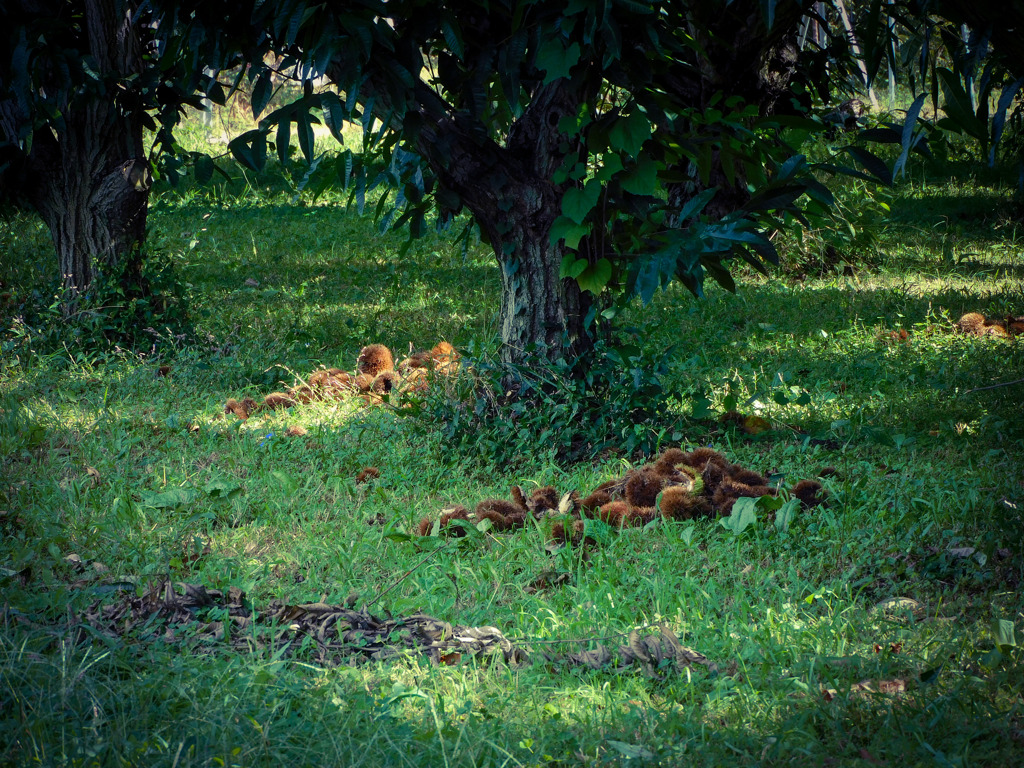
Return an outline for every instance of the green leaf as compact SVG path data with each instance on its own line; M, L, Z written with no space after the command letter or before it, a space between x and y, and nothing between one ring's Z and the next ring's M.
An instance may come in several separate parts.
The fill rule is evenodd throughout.
M250 130L235 138L228 144L228 148L237 161L251 170L262 171L266 160L266 138L260 130Z
M449 49L460 61L464 60L464 51L462 37L453 14L446 12L441 19L441 30Z
M591 231L591 223L581 224L576 223L566 216L559 216L552 225L549 237L552 245L557 245L559 240L564 240L566 248L576 249L581 239ZM576 258L571 253L565 258Z
M173 509L191 504L197 498L198 493L195 489L183 488L179 488L161 493L142 493L142 504L156 509Z
M569 278L576 279L584 270L588 265L587 259L579 258L575 254L571 253L563 257L559 275L560 279Z
M539 69L545 72L544 84L546 85L560 78L568 77L572 68L580 61L581 49L578 43L572 43L567 49L558 37L551 37L544 41L537 53L536 64Z
M776 511L774 524L777 531L786 531L795 518L800 506L800 501L796 498L792 498L788 500Z
M1015 627L1013 622L1005 619L993 619L991 627L993 639L997 647L1001 653L1005 654L1009 653L1011 649L1017 647L1015 635Z
M644 142L651 137L652 130L650 122L643 112L636 111L628 116L619 117L612 126L608 136L611 149L622 152L629 157L637 157Z
M614 175L624 170L624 165L621 158L618 154L609 153L604 155L602 159L602 166L594 176L599 180L605 182L609 181Z
M337 94L329 91L320 94L321 105L324 115L325 121L333 136L338 142L343 144L344 140L342 132L345 118L345 110Z
M613 273L611 262L605 258L601 258L595 263L586 267L583 271L577 278L577 282L582 290L589 291L596 295L605 287L611 278Z
M296 119L296 130L300 148L307 163L312 162L314 146L314 135L309 113L304 110L297 112Z
M203 491L212 498L231 498L241 492L240 484L232 480L222 478L218 478L212 480L204 486Z
M632 169L622 177L621 184L623 190L638 195L654 195L657 190L658 183L657 176L658 165L653 159L645 155L641 155L638 159L636 167Z
M698 215L718 191L716 187L712 187L703 191L686 202L679 214L679 223L684 223L691 218Z
M277 481L279 486L285 494L291 496L297 491L298 487L297 481L284 471L279 470L275 470L270 473Z
M607 743L614 749L627 759L650 760L656 757L656 754L642 746L609 739Z
M693 418L698 420L708 418L713 415L712 402L704 393L699 393L691 398L691 413Z
M758 499L746 497L742 497L737 499L733 506L730 516L719 521L722 526L737 536L741 534L749 527L757 522L756 511Z
M893 175L904 172L910 151L920 138L915 138L914 129L918 120L918 116L926 98L926 94L922 94L917 97L908 111L900 138L901 148L901 153L893 167Z
M259 75L254 86L251 98L251 106L254 120L258 120L259 116L267 106L273 94L273 84L269 73L265 72Z
M213 175L215 167L213 160L207 154L201 154L195 157L194 170L194 175L197 182L204 184L210 181Z
M844 149L866 168L865 169L877 179L887 186L892 186L892 174L885 162L880 158L862 147L854 146L849 146Z
M953 72L946 68L938 68L937 72L945 99L942 108L948 118L960 128L980 142L982 146L987 148L988 136L987 126L977 117L971 107L971 101L959 79Z
M286 116L279 121L276 139L277 150L279 161L283 166L287 166L289 157L290 127L290 121Z
M563 196L561 204L562 214L577 224L581 224L586 216L595 206L600 196L602 186L597 180L591 179L582 189L575 187L568 189Z

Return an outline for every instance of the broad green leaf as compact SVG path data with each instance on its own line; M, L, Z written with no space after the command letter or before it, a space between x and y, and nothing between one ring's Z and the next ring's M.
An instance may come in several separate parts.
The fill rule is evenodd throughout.
M326 91L320 94L321 105L324 115L325 121L333 136L338 142L343 144L344 140L342 132L345 118L345 110L338 96L334 92Z
M904 172L910 151L916 143L914 132L920 111L926 98L926 94L922 94L917 97L908 111L900 138L901 148L901 153L893 168L893 175Z
M641 760L651 760L656 757L655 753L642 746L609 739L607 742L611 747L622 755L628 760L632 759Z
M309 113L304 110L300 110L296 115L296 130L300 148L307 163L311 163L313 159L314 140L314 135Z
M142 505L158 509L173 509L191 504L197 498L198 494L197 490L186 488L180 488L160 493L142 493Z
M460 61L464 60L464 53L462 37L459 30L457 23L452 13L447 12L442 16L441 23L442 32L449 49Z
M792 498L788 500L776 511L774 524L777 531L786 531L795 518L800 506L800 501L796 498Z
M595 263L588 266L576 279L582 290L589 291L596 295L605 287L611 278L613 271L611 263L608 259L602 258Z
M573 66L579 62L581 53L580 45L574 42L567 49L558 37L550 37L543 42L537 54L536 64L539 69L545 72L544 84L546 85L560 78L568 77Z
M703 191L686 202L679 214L678 219L681 225L689 219L700 214L700 213L717 192L717 188L712 187Z
M215 166L213 161L207 154L201 154L195 157L194 170L194 175L197 182L202 183L206 183L210 181L214 172Z
M203 491L212 498L230 498L238 494L241 490L240 484L232 480L222 478L218 478L212 480L204 486Z
M568 189L563 196L561 204L562 213L576 224L581 224L585 218L595 206L600 196L602 185L597 180L591 179L582 189L575 187Z
M993 166L995 162L995 150L1002 137L1007 113L1010 106L1014 101L1018 92L1024 84L1024 78L1019 78L1013 83L1003 88L992 121L992 145L990 149L989 165Z
M994 619L991 626L993 639L1000 652L1007 653L1013 648L1017 646L1015 635L1015 627L1013 622L1005 619Z
M644 113L638 110L627 116L619 117L611 127L608 136L611 149L622 152L625 156L636 158L639 154L643 143L652 136L651 124Z
M578 247L580 240L590 232L591 227L591 223L579 224L564 216L559 216L552 225L549 237L552 245L557 245L559 240L564 240L566 248L575 249Z
M638 195L653 195L657 190L658 183L657 176L658 165L653 159L645 155L641 155L638 159L636 167L621 177L621 185L623 190Z
M700 393L691 398L691 414L693 418L699 420L708 418L713 415L712 402L704 393Z
M252 92L251 101L251 106L254 120L258 120L259 116L266 107L273 95L273 84L269 73L263 72L258 76Z
M251 130L230 141L228 147L235 159L247 168L257 171L261 171L265 163L266 155L266 138L260 130Z
M621 158L618 154L612 153L607 153L602 158L602 166L594 176L599 180L605 182L609 181L614 175L624 170L624 166Z
M758 499L746 497L742 497L737 499L733 506L730 516L719 520L720 524L735 535L740 535L749 527L757 522L756 512Z
M569 278L575 279L585 270L588 265L587 259L579 258L575 254L571 253L566 255L563 259L559 274L560 279Z
M270 473L276 480L279 486L287 496L291 496L297 491L298 487L297 481L284 471L280 470L275 470Z

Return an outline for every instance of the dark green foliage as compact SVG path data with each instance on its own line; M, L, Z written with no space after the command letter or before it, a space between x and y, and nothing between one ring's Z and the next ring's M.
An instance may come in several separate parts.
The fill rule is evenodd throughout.
M671 350L648 350L636 344L612 344L599 340L590 351L572 361L558 360L550 364L512 365L481 354L462 361L467 370L447 381L437 382L408 412L422 422L420 429L440 428L448 444L461 458L496 465L535 466L547 461L570 463L608 454L630 456L651 455L663 442L680 437L673 429L681 417L670 410L678 405L678 399L665 382Z
M147 353L177 349L197 340L189 313L186 289L179 277L172 257L163 251L153 251L138 262L142 272L127 279L124 273L100 272L86 291L76 297L75 313L69 318L63 310L63 290L57 281L52 281L49 292L34 291L20 308L23 314L4 319L5 352L47 354L68 347L79 353L101 353L118 348L128 351Z

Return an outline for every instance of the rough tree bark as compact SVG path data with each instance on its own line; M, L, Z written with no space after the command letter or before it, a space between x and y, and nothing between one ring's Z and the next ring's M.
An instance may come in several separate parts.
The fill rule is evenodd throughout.
M132 8L117 0L84 0L81 6L83 22L78 47L95 61L100 81L86 85L96 91L81 94L82 87L70 89L55 81L50 89L62 95L61 113L64 125L60 130L38 129L34 133L30 151L21 160L16 173L24 195L51 231L65 293L64 314L74 313L77 301L101 273L117 277L128 294L144 292L141 265L151 173L143 152L143 124L118 98L116 83L141 70L142 60L138 38L131 22ZM0 135L15 140L30 117L22 112L13 99L0 104ZM28 0L19 7L26 15L48 11L57 17L61 3L39 3Z
M550 228L560 213L561 199L568 185L553 183L552 176L572 147L558 127L563 117L574 114L589 95L570 89L564 80L540 87L520 117L513 123L503 145L481 133L476 123L451 114L434 92L418 83L415 90L423 125L416 137L417 152L426 160L441 184L457 194L492 247L501 270L502 290L499 323L502 361L519 364L540 353L549 359L579 355L593 344L583 324L593 297L581 290L575 280L559 278L564 246L550 243ZM383 120L390 114L386 91L371 71L362 86L375 94L374 107Z

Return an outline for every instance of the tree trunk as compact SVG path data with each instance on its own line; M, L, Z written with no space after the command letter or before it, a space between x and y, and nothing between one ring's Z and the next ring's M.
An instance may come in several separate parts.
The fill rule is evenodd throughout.
M536 189L524 189L515 199L515 205L510 214L510 230L491 241L501 269L502 291L499 321L502 360L516 364L537 355L552 359L566 355L575 356L589 347L590 341L583 322L591 303L590 295L582 292L574 279L561 279L559 275L564 249L550 243L549 231L558 209L558 203L545 202L546 195Z
M34 147L30 161L31 202L51 231L65 294L65 313L73 312L78 299L101 274L118 280L128 294L142 292L141 246L145 236L150 177L148 162L127 145L131 136L116 135L111 126L90 108L85 115L68 115L69 130L59 143L50 136L49 147Z
M593 344L583 322L594 298L581 290L575 280L559 278L564 247L550 244L551 225L558 216L566 184L556 185L550 178L572 148L557 127L564 116L574 114L583 97L559 83L542 87L510 130L505 145L481 141L471 125L461 125L459 119L444 118L423 129L418 136L418 148L445 187L456 192L492 247L501 270L502 292L499 322L502 361L519 364L539 355L551 360L581 354Z
M144 293L141 264L151 173L143 152L143 123L117 99L120 83L143 67L138 37L131 21L132 8L117 0L85 0L82 5L83 24L77 44L81 52L90 54L100 81L82 88L58 82L42 85L42 89L63 95L60 111L64 124L35 130L29 153L23 158L18 169L23 192L51 231L65 294L63 308L66 316L74 312L79 298L100 275L117 278L127 295ZM32 116L20 113L16 104L11 101L0 104L0 135L13 140Z

